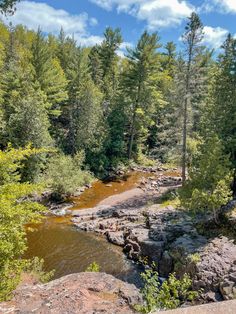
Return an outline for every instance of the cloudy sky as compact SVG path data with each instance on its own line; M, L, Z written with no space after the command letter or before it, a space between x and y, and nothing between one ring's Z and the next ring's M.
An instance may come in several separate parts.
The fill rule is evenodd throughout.
M157 31L163 43L172 40L180 44L179 38L183 31L187 16L193 11L197 12L200 16L204 25L205 37L204 41L209 47L217 49L225 38L228 32L236 35L236 0L128 0L37 0L33 1L22 1L18 4L16 13L13 17L3 18L5 22L9 23L10 21L14 24L23 24L36 31L39 25L45 33L52 33L57 34L62 26L66 33L74 36L79 44L87 46L101 42L104 29L108 26L121 28L124 40L121 50L127 46L135 44L142 32L146 29L150 31Z

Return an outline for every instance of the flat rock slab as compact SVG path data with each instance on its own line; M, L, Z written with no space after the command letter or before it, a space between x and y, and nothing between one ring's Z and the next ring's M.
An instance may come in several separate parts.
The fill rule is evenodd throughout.
M138 188L133 188L133 189L108 197L99 203L100 207L102 205L106 205L113 206L121 202L127 201L128 200L132 198L138 197L144 195L145 195L144 191Z
M236 312L236 300L230 300L232 301L227 301L215 303L212 303L204 305L189 307L185 308L181 308L174 310L170 310L166 311L156 312L156 314L162 313L165 314L235 314Z
M95 273L87 272L69 275L45 284L31 285L33 284L21 285L14 293L14 297L10 302L0 303L0 313L23 314L29 313L46 314L88 314L101 313L124 314L134 313L131 306L140 303L141 299L138 289L133 285L125 283L108 274L102 273Z

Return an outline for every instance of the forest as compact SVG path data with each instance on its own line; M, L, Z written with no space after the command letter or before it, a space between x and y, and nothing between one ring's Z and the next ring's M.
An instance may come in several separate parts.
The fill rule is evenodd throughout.
M37 33L22 25L14 26L0 23L0 205L0 299L5 300L14 288L22 270L30 266L21 257L27 246L23 225L38 221L45 207L28 197L47 189L51 190L55 199L60 199L71 194L79 187L92 182L95 178L104 179L112 171L137 165L151 166L157 164L181 168L183 186L178 195L183 207L193 212L212 212L216 223L220 223L220 208L232 199L236 188L236 39L229 33L219 52L210 49L203 45L203 24L195 12L187 19L179 50L173 41L163 45L158 33L143 32L135 47L128 47L124 58L116 54L123 41L122 30L106 27L102 44L91 47L80 47L73 37L68 37L62 28L58 36L51 34L46 35L39 27Z

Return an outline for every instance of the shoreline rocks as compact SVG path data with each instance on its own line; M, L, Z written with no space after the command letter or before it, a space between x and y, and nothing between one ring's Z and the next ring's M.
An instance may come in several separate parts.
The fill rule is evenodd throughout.
M128 207L124 204L111 207L107 206L94 208L77 212L72 220L75 226L81 230L93 232L106 236L108 241L112 243L123 247L124 252L131 260L138 261L141 257L146 257L157 264L157 269L161 277L167 277L169 273L175 271L178 277L187 272L190 274L193 280L193 288L197 290L203 289L201 296L203 301L229 300L236 296L236 246L232 241L225 237L218 237L214 239L208 239L198 233L193 220L184 211L180 211L171 206L162 207L162 205L158 204L148 206L132 207Z

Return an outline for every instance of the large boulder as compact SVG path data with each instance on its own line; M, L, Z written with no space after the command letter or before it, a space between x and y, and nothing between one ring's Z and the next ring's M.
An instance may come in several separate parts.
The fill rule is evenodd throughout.
M13 299L9 302L0 304L0 313L23 314L29 313L52 314L87 314L102 313L125 314L134 313L133 306L141 302L141 297L137 288L133 285L125 283L117 279L110 275L103 273L90 273L88 272L69 275L45 284L36 284L38 285L26 284L19 287L14 293Z

